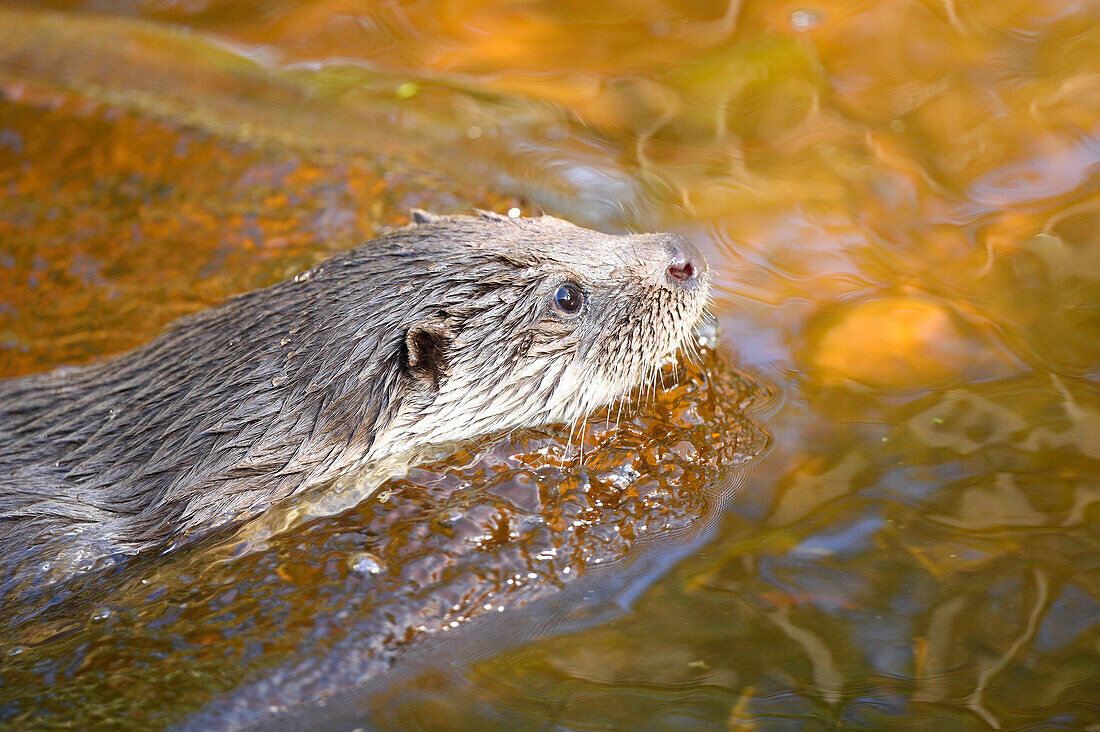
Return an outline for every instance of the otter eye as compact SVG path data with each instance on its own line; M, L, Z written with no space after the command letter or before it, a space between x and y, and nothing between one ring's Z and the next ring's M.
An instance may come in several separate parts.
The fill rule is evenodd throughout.
M553 299L554 305L562 312L568 314L574 314L578 312L582 306L584 301L584 295L579 286L572 282L568 282L561 285L554 294Z

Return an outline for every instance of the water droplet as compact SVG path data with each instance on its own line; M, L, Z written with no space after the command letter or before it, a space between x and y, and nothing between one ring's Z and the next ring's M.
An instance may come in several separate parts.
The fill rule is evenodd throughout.
M698 345L712 349L716 347L719 336L717 322L712 318L705 318L696 325L694 329L694 336Z
M508 210L507 215L511 218L517 218L521 216L521 209L517 207L513 207Z
M288 380L288 376L285 374L281 374L278 376L274 377L271 381L272 386L275 387L281 386L283 384Z

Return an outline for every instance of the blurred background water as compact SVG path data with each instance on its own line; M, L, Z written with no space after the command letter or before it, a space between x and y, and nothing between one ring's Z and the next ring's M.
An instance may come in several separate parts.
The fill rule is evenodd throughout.
M393 501L294 530L263 552L217 561L201 550L150 559L3 614L0 722L12 728L263 723L262 699L324 703L320 711L283 722L417 727L862 728L1075 728L1100 725L1100 4L1070 0L734 2L691 0L529 1L62 0L0 3L0 377L108 356L145 341L175 317L291 275L406 218L411 206L456 213L476 207L550 213L601 229L672 229L691 237L710 261L721 345L702 367L620 429L593 427L594 463L541 466L561 441L551 431L471 448L393 484ZM464 622L496 592L512 624L470 623L461 643L437 646L463 663L435 665L411 652L444 624ZM583 541L519 529L523 516L561 509L591 529ZM775 393L762 417L770 448L742 415L754 391L734 370L746 370ZM384 685L353 692L376 668L348 660L367 656L405 669ZM607 530L641 522L655 533L647 552ZM567 579L602 558L612 565L572 590ZM531 571L525 593L512 594L503 566ZM570 620L612 598L617 611ZM346 677L334 702L324 679ZM569 548L573 561L533 560Z

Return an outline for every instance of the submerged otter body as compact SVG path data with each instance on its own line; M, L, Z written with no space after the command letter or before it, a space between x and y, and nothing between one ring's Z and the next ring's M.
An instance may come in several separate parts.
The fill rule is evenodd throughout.
M434 217L418 214L415 223L334 257L294 279L231 299L221 306L186 317L146 345L107 362L0 382L0 554L59 541L80 541L102 552L135 552L250 515L309 488L416 445L460 439L502 429L576 420L621 396L652 375L659 361L681 345L702 313L707 298L706 265L691 244L671 234L608 236L552 218Z

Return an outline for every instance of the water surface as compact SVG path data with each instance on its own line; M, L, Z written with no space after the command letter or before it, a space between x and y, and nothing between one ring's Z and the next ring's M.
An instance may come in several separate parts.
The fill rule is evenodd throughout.
M99 726L259 721L269 701L329 699L282 720L412 726L631 727L1083 727L1100 721L1100 7L1091 2L543 3L257 3L57 2L0 5L0 372L10 376L105 356L144 341L174 317L293 273L406 217L409 207L545 211L602 228L673 229L692 237L711 262L720 348L624 426L592 426L588 464L560 461L567 434L537 433L472 447L393 484L393 500L286 533L265 550L210 564L216 545L143 561L6 616L0 718L11 727L66 725L79 717ZM452 623L462 632L419 655L378 628L387 611L392 629ZM749 418L752 388L736 368L773 387L772 408ZM652 524L653 536L638 545L600 530ZM512 588L501 566L533 579L498 602L477 593ZM396 672L356 692L353 674L376 679L367 655ZM529 558L570 546L574 560L526 567ZM584 542L553 533L576 519L593 531ZM593 583L561 582L565 566L588 570ZM563 524L521 523L560 508Z

